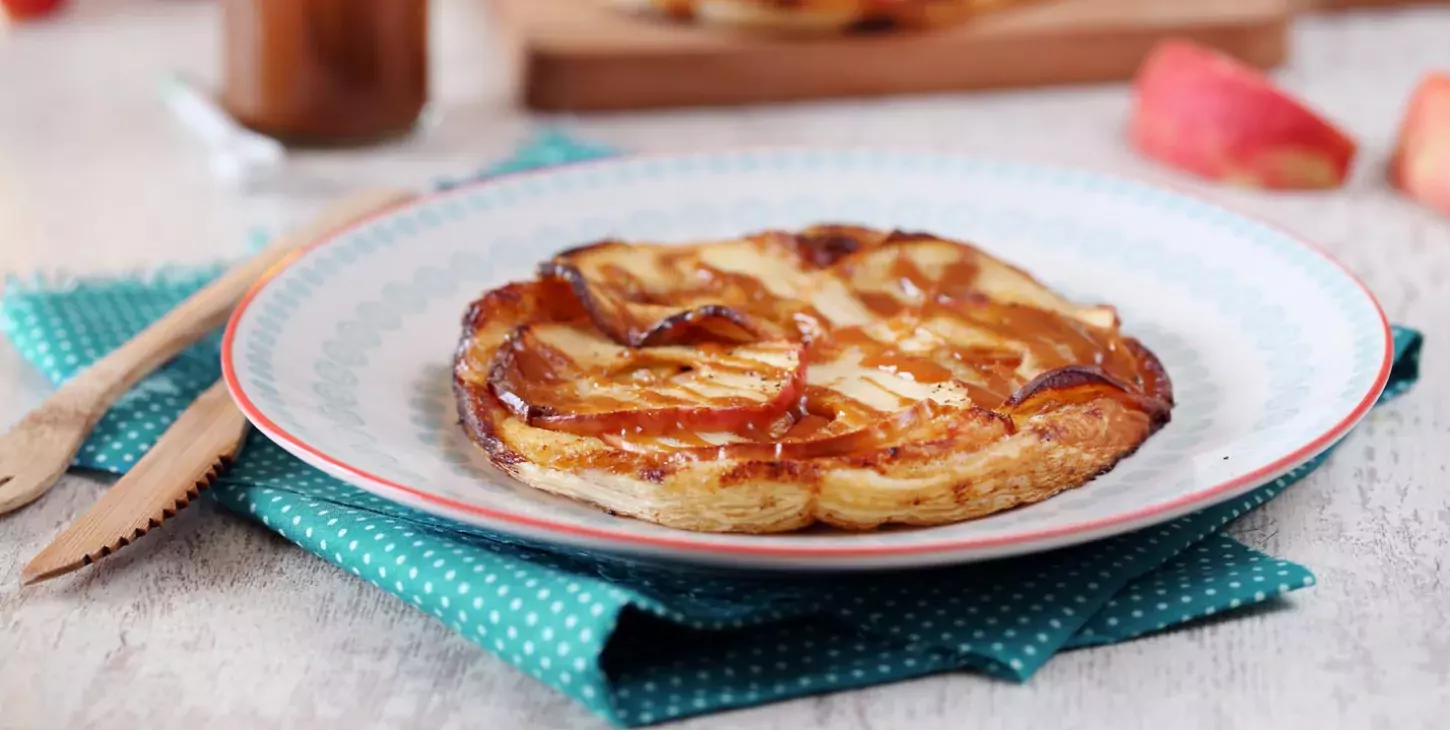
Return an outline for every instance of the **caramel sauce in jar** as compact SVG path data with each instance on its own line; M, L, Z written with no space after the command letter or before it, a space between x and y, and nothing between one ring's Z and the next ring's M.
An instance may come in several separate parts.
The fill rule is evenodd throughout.
M223 106L240 124L293 145L331 145L363 143L403 135L414 128L427 100L427 0L221 0L223 35Z

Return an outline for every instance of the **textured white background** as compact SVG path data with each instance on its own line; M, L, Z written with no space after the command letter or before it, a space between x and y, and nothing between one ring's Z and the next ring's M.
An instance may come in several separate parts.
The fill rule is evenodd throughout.
M1403 401L1372 416L1322 471L1234 528L1247 543L1313 567L1321 583L1275 609L1139 641L1059 656L1025 687L956 674L683 722L688 727L832 728L1039 727L1242 727L1442 728L1450 697L1450 380L1440 376L1450 352L1450 222L1399 198L1379 182L1403 103L1421 71L1450 68L1450 8L1339 14L1303 19L1295 29L1293 61L1275 76L1359 136L1363 152L1354 179L1343 191L1302 195L1253 194L1185 183L1200 193L1282 224L1328 247L1365 278L1394 319L1427 332L1427 380ZM104 489L97 480L68 476L43 500L0 522L0 728L381 727L600 727L602 723L428 618L262 530L204 504L96 569L25 592L16 588L20 566ZM435 79L440 116L422 137L364 153L310 154L297 159L287 190L241 197L211 183L201 150L169 118L154 95L159 73L175 69L211 80L216 64L214 6L202 0L82 0L60 21L0 33L0 272L113 270L239 254L253 225L277 228L304 217L334 195L364 181L422 184L436 175L463 172L507 150L532 120L508 106L476 0L436 0ZM631 149L678 150L762 142L899 143L1095 167L1149 178L1181 180L1133 157L1123 142L1126 88L1115 85L1073 89L569 119L581 134ZM6 345L0 345L0 426L42 398L46 386Z

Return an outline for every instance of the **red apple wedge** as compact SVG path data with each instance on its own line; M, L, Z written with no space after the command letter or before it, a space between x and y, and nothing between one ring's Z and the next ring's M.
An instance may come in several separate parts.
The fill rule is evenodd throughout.
M1450 74L1432 72L1422 80L1412 97L1402 124L1390 166L1390 179L1392 184L1413 198L1436 210L1450 214Z
M52 14L63 4L63 0L0 0L0 25L4 25L6 21L22 22L31 20Z
M1339 129L1277 87L1257 70L1214 50L1185 41L1175 40L1159 44L1142 64L1134 81L1135 95L1130 134L1133 145L1143 155L1200 177L1232 184L1271 189L1319 189L1339 187L1346 178L1357 149L1356 143Z

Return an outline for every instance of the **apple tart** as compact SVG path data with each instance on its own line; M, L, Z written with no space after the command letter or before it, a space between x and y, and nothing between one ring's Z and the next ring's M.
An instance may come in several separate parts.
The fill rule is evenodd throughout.
M619 514L687 530L767 533L794 530L818 523L859 531L887 524L934 525L966 520L1040 501L1104 474L1168 422L1173 403L1171 380L1154 354L1122 331L1114 308L1070 303L1021 270L964 243L927 234L823 224L797 232L765 231L737 239L676 245L605 241L563 252L540 265L536 277L486 292L468 308L454 359L454 388L462 425L496 465L523 483Z

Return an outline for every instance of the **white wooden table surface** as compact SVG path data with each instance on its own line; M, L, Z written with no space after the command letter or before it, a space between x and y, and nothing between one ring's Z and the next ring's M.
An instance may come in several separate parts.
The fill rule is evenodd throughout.
M1366 279L1394 320L1427 332L1427 379L1410 396L1372 416L1323 470L1233 528L1249 544L1313 567L1321 583L1277 609L1120 645L1060 655L1025 687L959 674L745 710L681 723L702 728L1184 727L1444 728L1450 695L1450 377L1442 377L1450 357L1450 222L1401 199L1381 185L1382 167L1404 100L1421 71L1450 68L1450 8L1318 16L1299 22L1294 60L1277 78L1341 121L1362 139L1362 163L1348 188L1325 195L1267 195L1190 185L1236 208L1264 215L1330 248ZM601 727L600 721L421 614L251 524L203 504L96 569L31 590L17 588L20 566L105 488L98 480L71 475L31 508L0 520L0 728L378 727L401 728ZM174 68L212 79L216 53L213 2L177 0L90 0L57 22L0 33L0 272L118 270L170 261L201 261L241 252L252 226L286 226L352 184L370 181L422 184L434 175L461 172L505 151L532 121L505 103L475 0L438 1L435 52L440 120L417 140L360 153L310 154L297 159L300 191L240 197L211 183L201 151L166 114L153 93L159 74ZM928 144L990 154L1086 165L1151 178L1167 174L1132 157L1124 143L1125 87L1065 90L570 119L580 133L624 147L660 150L790 141ZM0 344L0 426L10 423L41 398L46 386L7 345Z

